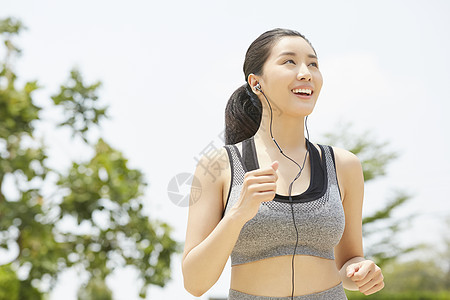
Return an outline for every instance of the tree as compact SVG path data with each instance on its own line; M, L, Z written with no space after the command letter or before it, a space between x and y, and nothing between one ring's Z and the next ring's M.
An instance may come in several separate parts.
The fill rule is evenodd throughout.
M443 237L444 249L441 251L437 251L433 247L433 257L437 257L437 265L443 270L444 274L444 286L446 290L450 291L450 215L445 216L445 226L442 233Z
M385 275L385 280L390 283L386 286L386 290L393 292L416 291L416 292L425 291L433 291L435 292L448 290L445 286L445 273L442 268L440 268L434 260L429 259L427 260L414 260L400 263L398 262L394 262L388 266Z
M107 286L104 280L100 278L92 277L86 286L81 288L80 289L78 293L78 300L112 300L112 292Z
M11 268L9 264L0 266L0 300L17 300L19 295L19 290L20 284L16 274Z
M371 258L381 267L407 253L426 247L424 244L413 245L405 248L396 243L396 238L401 231L408 223L412 221L414 216L409 216L401 218L392 218L392 213L407 202L412 197L401 190L395 190L392 197L384 207L363 218L363 234L364 238L371 241L370 245L365 248L365 256ZM337 127L336 132L324 134L326 143L344 148L357 155L361 162L363 170L364 179L366 184L371 181L385 175L387 166L392 160L398 157L396 153L387 149L388 142L375 142L369 130L361 134L357 134L350 132L351 124L347 123Z
M9 250L18 249L17 254L11 263L11 270L20 270L27 275L19 281L22 294L28 291L37 299L35 287L39 287L41 282L47 282L52 289L60 272L72 266L89 274L91 279L85 290L98 290L109 274L117 268L129 265L135 268L142 282L140 296L144 298L149 284L164 286L170 278L170 263L172 254L181 251L179 244L170 237L172 227L162 221L149 219L144 213L143 190L146 184L142 171L128 168L127 160L120 151L113 148L102 138L92 138L92 133L107 116L107 107L99 104L98 90L102 82L89 85L84 82L81 74L77 69L73 69L67 82L61 86L59 92L51 97L53 106L60 109L65 119L54 126L69 128L72 132L74 142L82 143L94 153L91 159L84 161L73 161L69 170L62 172L48 167L48 150L42 139L37 139L35 135L36 124L43 121L40 115L42 109L33 103L33 92L40 88L37 81L26 82L23 87L18 87L12 61L22 51L12 43L12 38L25 28L21 22L11 18L0 20L0 35L4 40L6 55L0 66L0 247ZM62 222L73 222L72 229L63 229ZM45 193L44 187L53 191Z

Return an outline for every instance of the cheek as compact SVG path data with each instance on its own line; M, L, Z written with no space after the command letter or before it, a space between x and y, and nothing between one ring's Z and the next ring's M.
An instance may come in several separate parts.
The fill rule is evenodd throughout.
M320 72L321 71L317 71L317 72L314 77L315 85L316 88L319 89L322 87L323 83L323 78Z

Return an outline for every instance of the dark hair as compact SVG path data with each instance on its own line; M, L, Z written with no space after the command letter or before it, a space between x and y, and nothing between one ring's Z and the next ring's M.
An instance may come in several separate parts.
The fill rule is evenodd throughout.
M254 135L258 129L260 124L262 112L262 106L256 94L255 95L247 81L249 74L262 75L263 67L275 43L283 37L290 36L297 36L302 38L310 44L315 54L316 53L312 45L303 35L296 31L287 29L276 28L260 35L249 47L246 53L243 69L246 83L237 89L231 96L226 106L225 113L225 144L234 144L244 140Z

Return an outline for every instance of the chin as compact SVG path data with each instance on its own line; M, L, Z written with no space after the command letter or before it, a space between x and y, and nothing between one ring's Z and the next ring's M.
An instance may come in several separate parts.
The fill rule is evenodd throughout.
M291 114L295 116L302 117L304 117L311 114L314 111L315 103L311 105L298 105L297 104L296 109L291 110L290 113Z
M305 117L309 115L313 112L313 110L301 109L303 110L299 110L291 111L290 110L289 115L296 118L300 118Z

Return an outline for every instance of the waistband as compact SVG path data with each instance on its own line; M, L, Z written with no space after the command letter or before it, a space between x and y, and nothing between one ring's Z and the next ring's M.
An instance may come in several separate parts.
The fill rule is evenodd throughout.
M329 289L320 292L304 295L294 296L293 299L295 300L347 300L343 285L341 281L339 284ZM284 297L277 297L263 296L253 295L241 292L233 289L229 289L229 293L228 300L287 300L292 299L290 296Z

